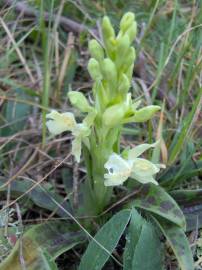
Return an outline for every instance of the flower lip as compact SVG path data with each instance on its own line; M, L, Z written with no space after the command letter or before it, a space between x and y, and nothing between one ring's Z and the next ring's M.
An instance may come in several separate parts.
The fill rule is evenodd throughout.
M104 167L107 169L108 173L106 174L104 174L105 182L104 181L105 186L111 186L120 185L127 180L131 173L132 166L131 162L129 162L126 160L125 160L117 154L115 153L113 153L109 158L107 162L105 163Z
M145 159L141 158L136 158L133 163L133 171L139 174L146 175L153 175L159 172L160 168L156 166L156 165L149 161Z

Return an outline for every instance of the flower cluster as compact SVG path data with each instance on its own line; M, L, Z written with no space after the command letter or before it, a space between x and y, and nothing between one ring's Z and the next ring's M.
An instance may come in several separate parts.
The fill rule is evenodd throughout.
M47 115L47 126L49 130L53 135L57 135L65 131L70 131L74 138L72 145L72 153L79 163L80 160L82 144L84 144L89 156L87 170L92 170L88 173L91 177L89 186L91 194L93 190L101 200L104 200L105 186L110 186L121 185L130 177L144 184L150 182L157 184L154 175L159 171L161 166L139 157L146 150L157 145L143 144L127 151L127 157L123 157L119 154L120 136L123 124L134 122L143 122L151 119L160 108L159 106L151 105L139 109L140 101L134 100L128 91L130 90L135 57L136 57L135 50L132 44L136 35L137 27L134 14L128 11L121 20L119 32L116 34L107 15L102 22L102 41L91 40L89 44L89 49L91 56L88 65L88 70L90 75L94 82L92 92L93 96L91 104L81 92L73 91L69 91L68 96L71 104L86 116L81 123L77 123L73 114L69 112L63 113L52 111ZM105 173L107 169L108 173Z

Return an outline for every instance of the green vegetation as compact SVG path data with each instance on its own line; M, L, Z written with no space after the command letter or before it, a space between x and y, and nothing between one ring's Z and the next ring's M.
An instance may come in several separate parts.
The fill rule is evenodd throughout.
M17 269L80 269L122 269L127 270L180 269L184 270L201 269L202 189L201 179L202 165L201 115L202 99L201 69L202 65L202 1L121 1L61 1L53 0L17 2L3 0L0 4L0 33L1 37L0 48L0 125L0 192L1 196L0 223L0 270Z

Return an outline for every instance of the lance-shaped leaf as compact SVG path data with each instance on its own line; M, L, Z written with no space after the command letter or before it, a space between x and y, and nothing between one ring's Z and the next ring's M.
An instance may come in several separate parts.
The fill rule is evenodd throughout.
M19 243L18 241L14 248L10 254L0 265L0 269L3 270L22 270L23 268L23 263L26 270L37 270L41 269L46 270L58 270L57 266L53 260L52 261L50 255L42 251L33 240L26 236L27 237L23 237L21 248ZM22 255L19 253L22 252ZM21 256L21 261L20 259Z
M162 270L163 268L163 258L162 245L156 232L152 224L143 219L138 212L134 209L132 209L131 219L128 234L126 237L127 241L124 253L124 265L123 269L126 270L136 269L147 270L157 270L155 269ZM144 254L144 261L142 258L142 254Z
M202 228L202 189L198 189L194 190L178 190L170 192L170 193L175 200L181 205L182 205L182 210L185 216L187 225L186 231L191 231L196 229L197 228Z
M165 236L171 247L178 261L181 270L194 270L193 256L187 239L185 234L181 228L172 223L168 222L167 222L163 219L157 216L153 217L153 218Z
M95 241L91 240L91 241L87 249L82 258L79 268L79 270L98 270L102 269L102 268L108 259L118 243L118 242L124 231L130 219L131 213L131 211L127 210L122 210L111 218L98 232L95 236Z
M34 225L23 235L22 239L17 241L13 249L10 254L0 265L0 270L19 270L23 269L21 264L20 255L24 260L24 264L27 270L37 270L41 269L46 270L56 270L57 267L54 261L57 257L66 251L85 240L85 236L83 232L70 232L67 222L55 221L57 222L50 222L39 225ZM8 230L8 238L12 239L15 235L13 230ZM0 239L3 234L0 230Z
M29 198L33 203L39 207L50 210L51 211L56 211L57 214L61 217L67 216L66 215L62 209L58 207L56 203L60 204L66 211L71 212L72 210L69 202L65 201L64 201L63 197L55 193L50 191L43 185L36 186L33 190L31 190L33 185L33 183L31 182L20 179L21 180L16 180L12 181L10 187L12 195L12 198L18 198L20 194L21 196L22 194L26 197L24 198ZM4 194L8 191L6 185L4 188L0 189L0 195ZM4 185L7 180L6 178L0 178L0 186ZM30 192L26 191L30 190Z
M159 186L153 185L155 184L148 184L144 185L142 189L140 191L136 196L136 198L132 204L133 206L144 209L148 211L156 214L183 228L185 228L185 219L183 214L181 210L177 204L174 200L164 189Z

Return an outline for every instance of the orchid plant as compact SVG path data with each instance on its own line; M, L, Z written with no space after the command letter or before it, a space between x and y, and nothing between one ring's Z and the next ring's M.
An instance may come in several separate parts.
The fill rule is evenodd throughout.
M60 113L54 110L47 114L47 126L51 134L57 135L65 131L70 131L74 138L72 145L72 152L77 162L80 162L82 145L83 146L87 171L87 180L86 187L88 191L88 198L94 206L94 212L99 213L108 203L112 193L110 186L122 185L129 177L143 184L150 182L158 185L155 176L164 165L154 164L150 161L139 157L142 153L150 148L155 147L158 143L150 144L141 144L132 149L124 150L124 158L120 152L120 137L123 126L127 123L138 122L144 122L150 119L161 107L153 105L140 108L140 101L134 100L129 92L131 85L132 76L136 54L133 44L137 31L137 24L133 13L127 12L123 17L120 23L120 29L117 36L108 17L104 17L102 23L102 42L94 39L90 41L89 46L91 57L88 64L88 70L94 82L92 91L93 97L93 102L89 103L85 96L81 92L73 91L69 91L68 96L71 104L83 114L86 115L81 123L77 123L73 114L69 112L64 113Z

